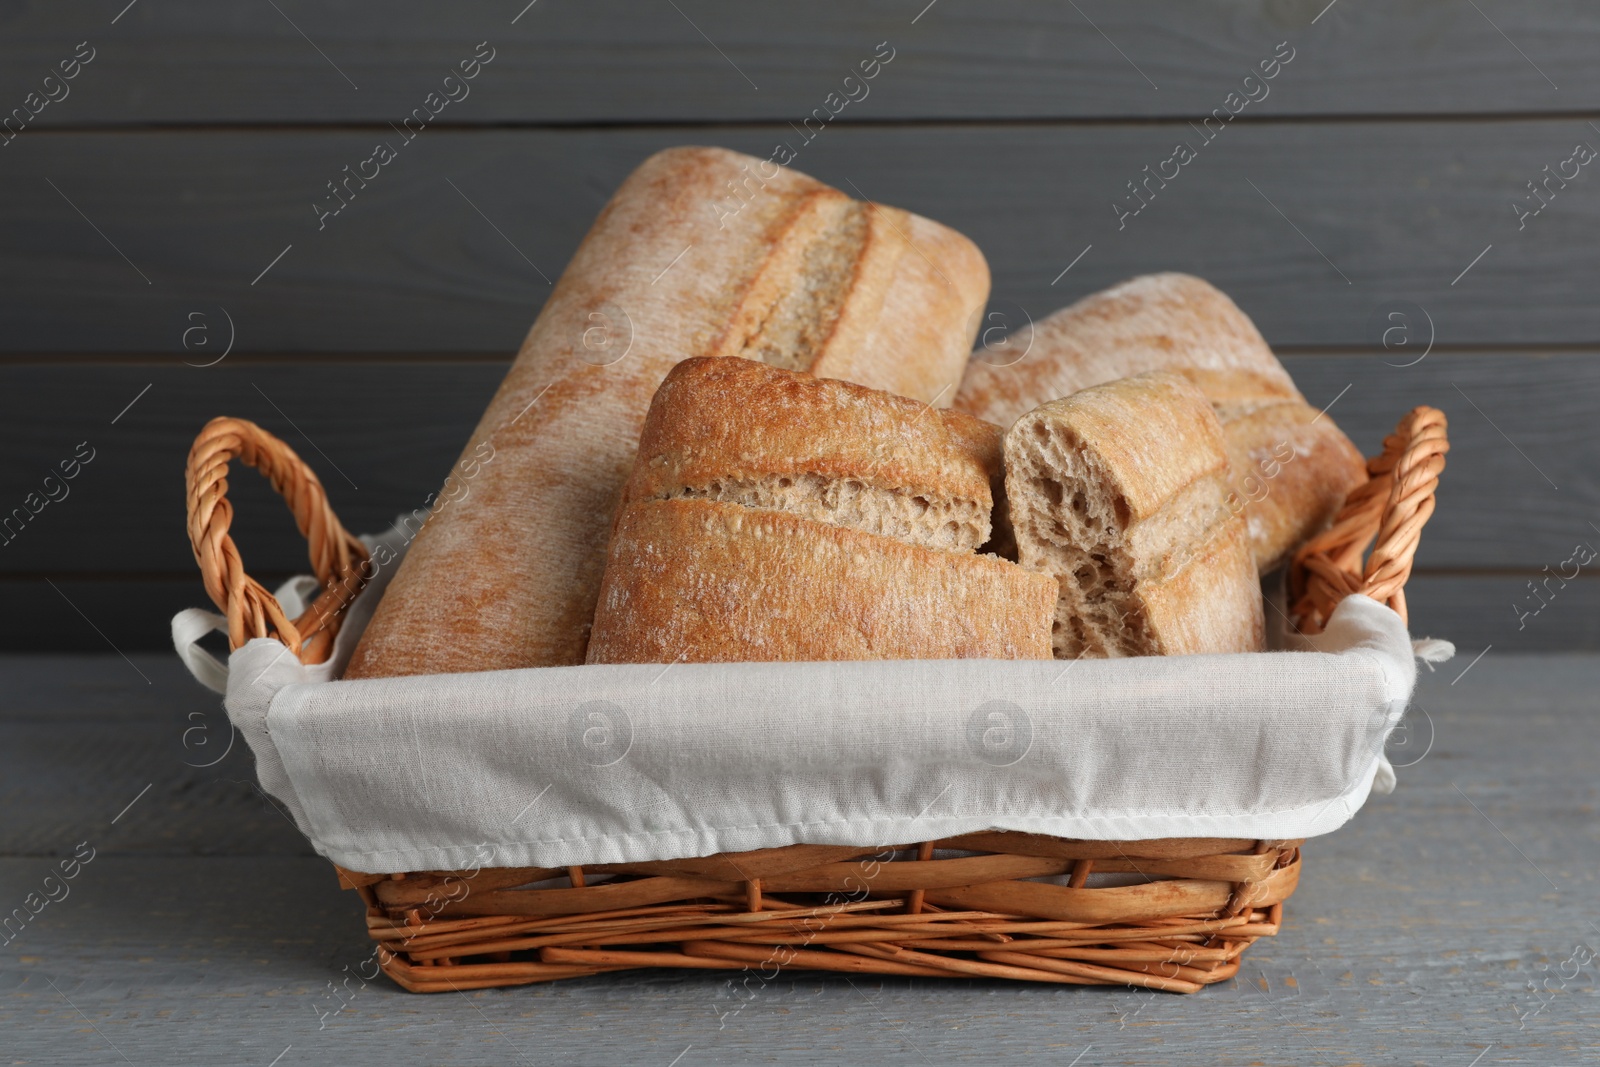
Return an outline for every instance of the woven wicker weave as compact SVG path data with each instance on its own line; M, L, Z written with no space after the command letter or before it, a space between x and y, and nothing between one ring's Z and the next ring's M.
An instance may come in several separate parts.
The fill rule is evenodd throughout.
M783 968L940 977L986 977L1085 985L1130 985L1187 993L1234 976L1245 947L1275 933L1300 874L1300 841L1193 839L1100 842L992 832L879 848L801 845L695 859L554 869L509 867L367 875L336 868L342 885L360 892L382 969L408 991L431 992L514 985L628 969L662 967L743 970L762 982ZM208 593L227 617L232 648L260 636L276 637L307 663L325 661L346 607L368 570L366 551L339 523L316 476L287 445L248 421L220 417L205 427L190 453L188 468L189 533ZM1404 417L1331 528L1296 553L1289 576L1292 617L1304 632L1320 632L1338 601L1363 592L1406 616L1403 590L1448 451L1445 417L1436 408L1418 407ZM236 458L261 470L291 507L325 592L299 619L289 620L268 591L247 576L229 531L228 464Z

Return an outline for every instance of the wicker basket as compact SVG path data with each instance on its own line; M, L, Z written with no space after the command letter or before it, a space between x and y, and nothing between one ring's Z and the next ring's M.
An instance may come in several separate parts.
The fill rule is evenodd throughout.
M342 885L361 894L382 969L407 991L428 992L515 985L620 970L657 967L750 970L765 979L780 969L801 969L937 977L985 977L1086 985L1130 985L1185 993L1234 976L1246 946L1279 930L1284 902L1297 888L1301 840L1175 839L1110 842L993 832L872 849L804 844L694 859L563 868L496 868L371 874L336 868ZM315 475L289 447L250 422L219 417L205 427L190 453L187 474L188 530L209 595L226 616L233 649L256 637L275 637L307 663L325 662L367 552L338 522ZM1368 467L1370 480L1352 493L1333 527L1297 552L1289 573L1291 615L1303 632L1320 632L1339 600L1361 592L1407 615L1403 590L1448 450L1443 413L1421 406L1408 413ZM247 576L229 532L228 464L236 458L262 471L291 506L324 592L301 618L289 620L271 593Z

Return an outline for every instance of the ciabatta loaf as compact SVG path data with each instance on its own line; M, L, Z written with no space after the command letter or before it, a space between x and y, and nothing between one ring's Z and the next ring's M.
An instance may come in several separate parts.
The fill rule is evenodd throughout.
M1180 373L1197 385L1215 405L1234 461L1235 504L1243 509L1258 570L1265 572L1284 562L1296 546L1321 529L1342 504L1348 491L1365 479L1363 458L1330 417L1310 408L1251 320L1224 293L1201 279L1182 273L1140 276L1086 298L1035 323L1012 338L1005 351L1027 353L1015 362L1001 366L980 350L969 365L953 406L1002 427L1041 404L1117 379L1159 369Z
M973 552L990 538L991 485L1001 468L1000 431L976 419L856 385L737 360L693 359L675 366L652 402L613 537L587 658L591 663L738 660L826 660L880 658L1048 658L1055 583L1009 562Z
M1262 594L1241 518L1228 506L1229 464L1221 427L1204 394L1179 374L1153 372L1084 390L1042 406L1017 419L1005 438L1006 486L1021 565L1053 576L1059 585L1052 648L1057 658L1171 655L1260 650L1264 639Z
M696 498L718 500L766 510L774 510L939 549L972 552L991 538L992 481L1004 476L1000 428L974 418L843 381L784 371L755 362L696 358L675 365L652 401L623 501Z
M988 272L980 252L960 234L892 208L859 202L796 171L716 148L677 148L645 160L608 203L559 281L465 450L462 470L431 507L418 510L426 521L380 603L345 673L348 678L582 663L615 509L651 397L671 366L688 356L735 356L852 379L925 401L948 400L970 349L976 314L987 298Z

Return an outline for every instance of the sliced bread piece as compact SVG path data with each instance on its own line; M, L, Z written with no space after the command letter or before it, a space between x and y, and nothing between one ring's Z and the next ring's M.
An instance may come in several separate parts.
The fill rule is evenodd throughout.
M972 658L1047 659L1051 656L1049 621L1057 595L1054 581L997 558L942 550L782 512L705 499L656 499L625 505L616 528L588 652L589 663L638 663Z
M738 359L688 359L673 368L652 402L612 537L589 649L591 663L930 658L1049 658L1056 585L1049 577L973 551L991 539L992 486L1002 482L1002 441L998 427L870 388Z
M853 383L784 370L747 359L693 358L679 363L666 377L647 414L633 471L624 491L623 503L665 499L707 499L778 511L942 550L972 552L991 538L992 484L1003 476L1001 430L980 420Z
M1034 409L1017 420L1005 438L1006 488L1021 565L1055 577L1059 591L1051 644L1056 658L1169 655L1260 650L1264 639L1262 596L1243 521L1229 505L1229 463L1222 429L1208 400L1192 383L1175 373L1153 372L1084 390Z

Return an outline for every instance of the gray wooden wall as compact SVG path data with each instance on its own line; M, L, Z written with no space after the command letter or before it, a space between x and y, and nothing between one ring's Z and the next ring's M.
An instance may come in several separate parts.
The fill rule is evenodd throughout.
M1412 585L1414 630L1455 638L1467 650L1600 648L1600 587L1589 566L1533 600L1527 582L1573 568L1574 545L1600 542L1599 176L1574 146L1600 146L1600 11L1590 4L1499 0L1048 3L1026 0L887 0L786 5L725 0L473 2L38 2L0 8L0 114L16 107L0 155L0 511L20 506L75 451L94 458L0 549L3 648L161 648L173 609L205 603L183 529L182 466L191 437L214 414L248 416L283 436L317 466L347 526L369 531L422 501L442 477L577 242L612 189L648 152L677 143L715 143L767 156L780 140L798 149L797 167L833 184L946 221L978 241L993 267L995 308L1016 323L1139 272L1180 269L1212 279L1253 316L1302 386L1369 452L1409 406L1429 402L1448 411L1455 449ZM249 568L266 581L307 568L288 514L248 472L235 478L236 533ZM493 59L338 215L318 221L327 190L476 53ZM809 143L796 130L865 59L894 57ZM1120 225L1115 205L1183 140L1196 157ZM1209 143L1190 124L1263 90ZM1244 81L1263 61L1291 53L1270 81Z

